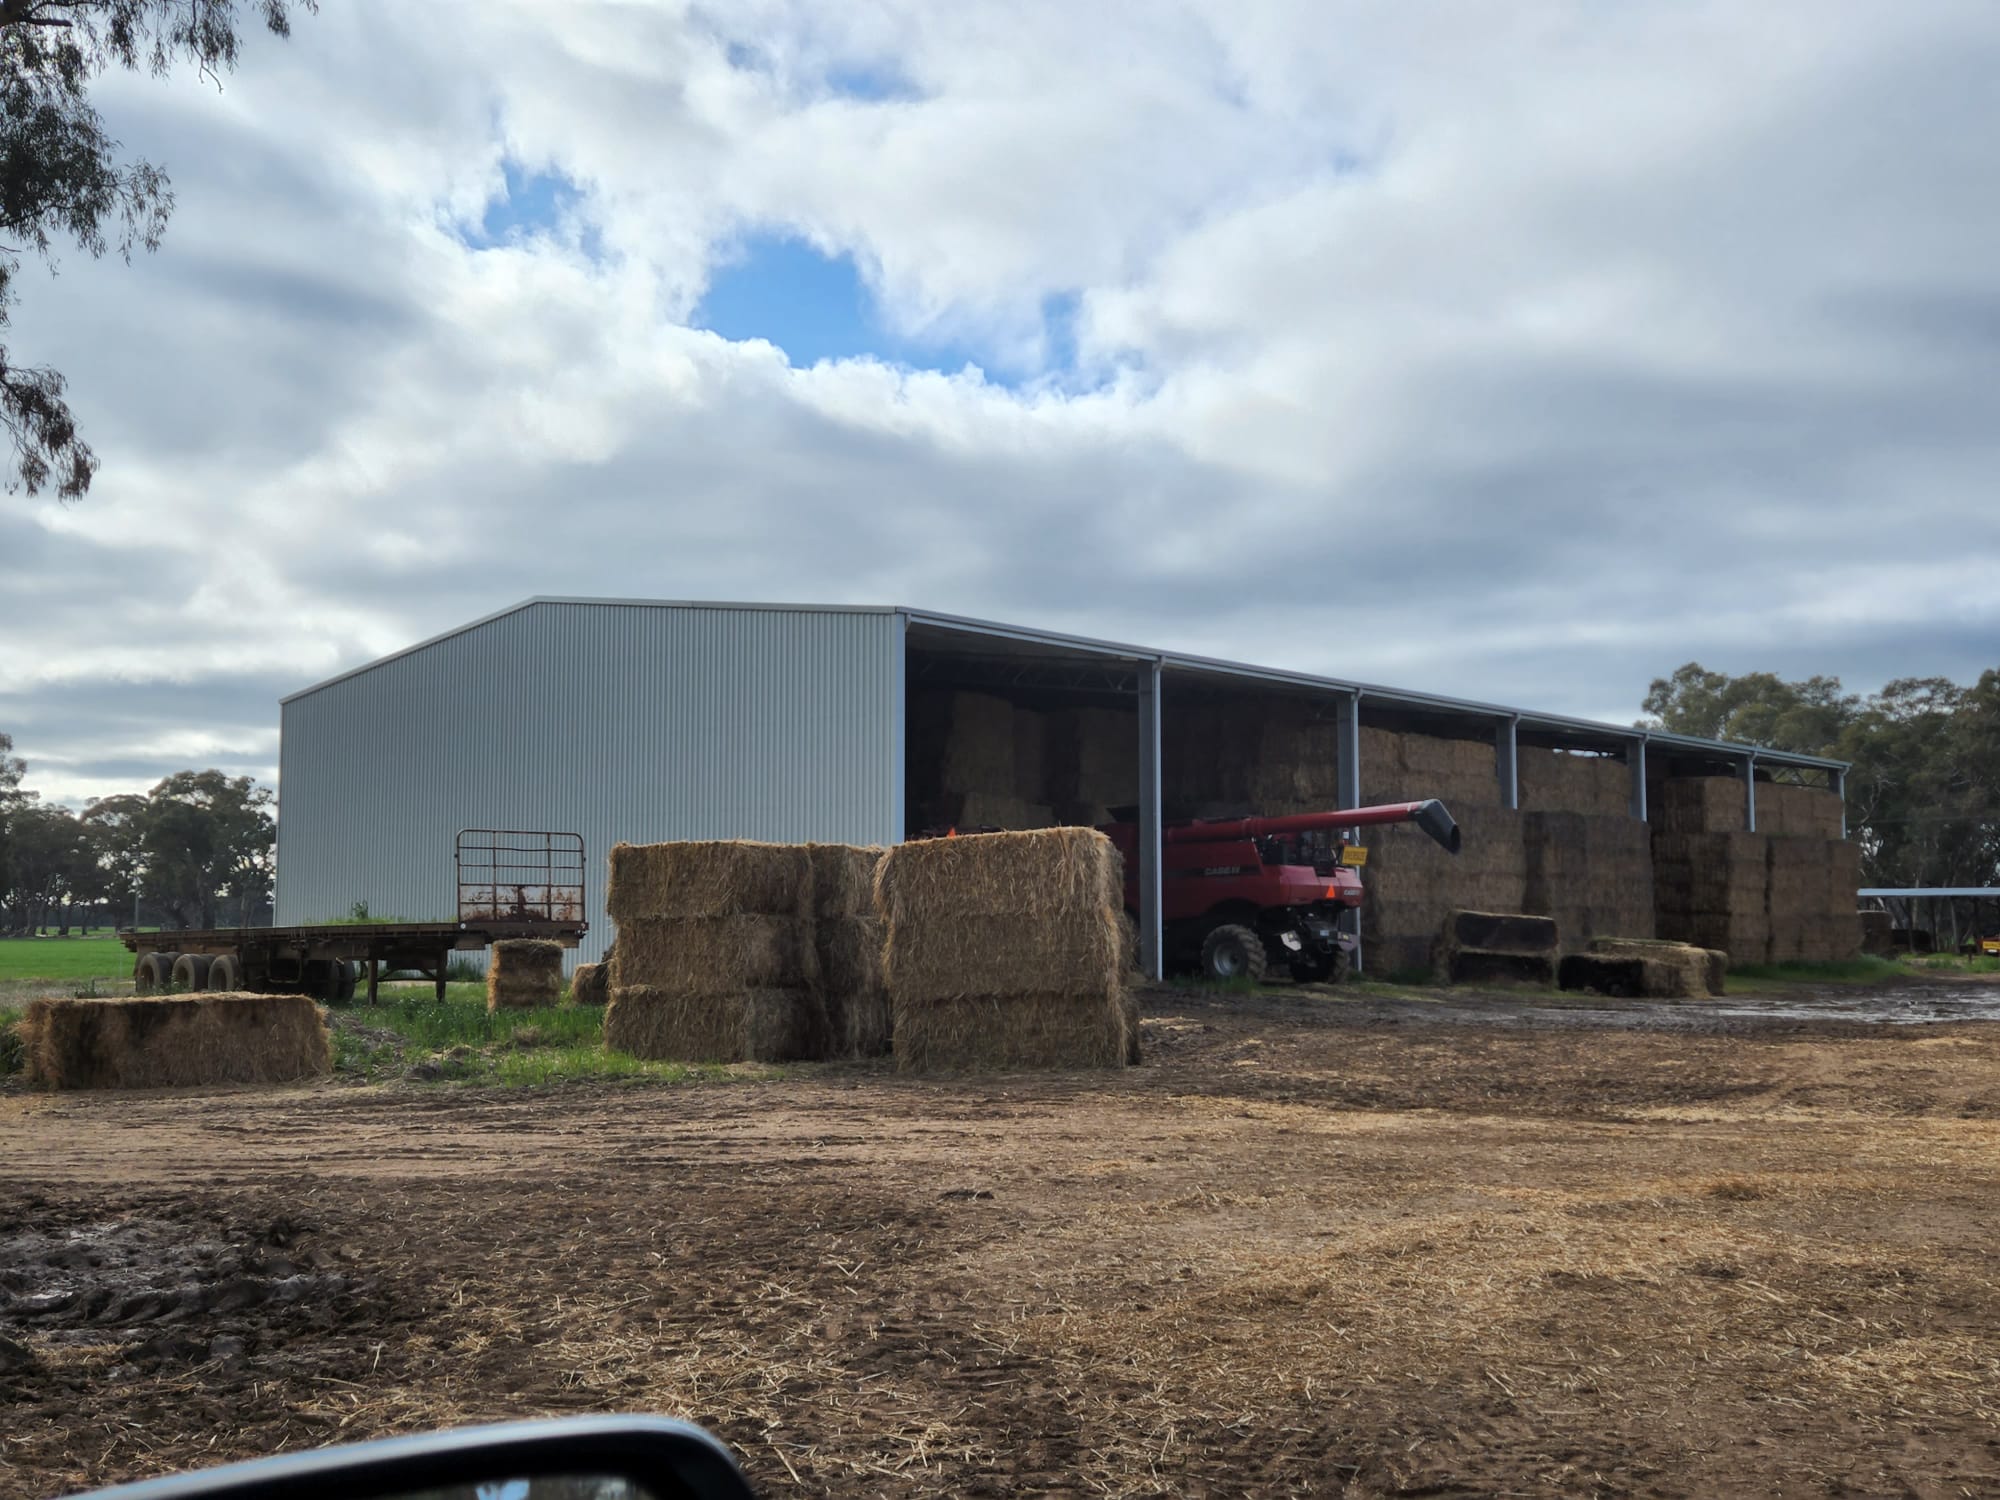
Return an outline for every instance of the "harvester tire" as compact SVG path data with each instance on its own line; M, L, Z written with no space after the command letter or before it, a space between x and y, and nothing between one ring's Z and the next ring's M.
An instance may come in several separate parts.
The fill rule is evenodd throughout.
M212 960L207 954L185 953L177 956L170 975L172 987L178 993L198 993L208 989L208 978Z
M1344 948L1327 955L1323 955L1293 963L1291 969L1294 980L1300 983L1337 985L1346 982L1351 972L1351 960L1349 952Z
M1251 928L1227 923L1215 928L1204 939L1201 949L1201 969L1204 977L1211 980L1247 979L1260 984L1266 977L1268 959L1262 940Z

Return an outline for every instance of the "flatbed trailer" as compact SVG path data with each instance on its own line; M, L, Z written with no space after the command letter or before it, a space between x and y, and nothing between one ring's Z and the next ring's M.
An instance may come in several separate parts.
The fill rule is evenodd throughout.
M134 984L140 993L205 990L307 993L331 1002L352 998L365 971L368 1000L374 1004L383 973L411 970L432 981L437 998L444 998L447 967L453 953L479 951L502 939L541 938L575 949L589 928L584 918L583 845L579 835L539 831L463 830L455 843L459 914L456 920L416 922L338 922L293 926L118 932L119 939L135 956Z

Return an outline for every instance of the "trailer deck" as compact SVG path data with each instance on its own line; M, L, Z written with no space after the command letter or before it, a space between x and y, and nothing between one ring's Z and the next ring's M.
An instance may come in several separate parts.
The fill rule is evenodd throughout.
M356 965L365 965L368 999L374 1004L382 974L407 969L433 981L437 998L443 999L447 965L453 952L479 951L503 939L542 939L575 949L589 929L584 917L583 847L580 835L542 831L462 830L455 841L458 919L422 922L337 922L276 927L245 927L167 931L120 931L117 938L136 956L135 981L140 991L245 989L306 992L333 1002L353 997L357 984Z

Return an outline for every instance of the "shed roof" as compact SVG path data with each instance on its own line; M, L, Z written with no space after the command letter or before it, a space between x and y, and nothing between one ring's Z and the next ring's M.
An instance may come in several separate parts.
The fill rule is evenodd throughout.
M556 596L534 596L297 691L280 701L288 703L518 612L542 605L567 605L901 615L913 626L1141 663L1158 663L1163 670L1251 682L1258 682L1341 695L1403 711L1500 721L1607 745L1643 742L1692 753L1780 766L1835 771L1846 770L1847 762L1728 741L1716 741L1510 706L1197 655L896 605L840 605Z

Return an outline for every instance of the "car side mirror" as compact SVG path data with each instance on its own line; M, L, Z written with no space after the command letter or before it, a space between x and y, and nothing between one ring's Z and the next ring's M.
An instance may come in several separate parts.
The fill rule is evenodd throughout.
M661 1418L610 1416L510 1423L380 1440L252 1461L100 1490L84 1500L752 1500L753 1493L726 1447L695 1425Z

